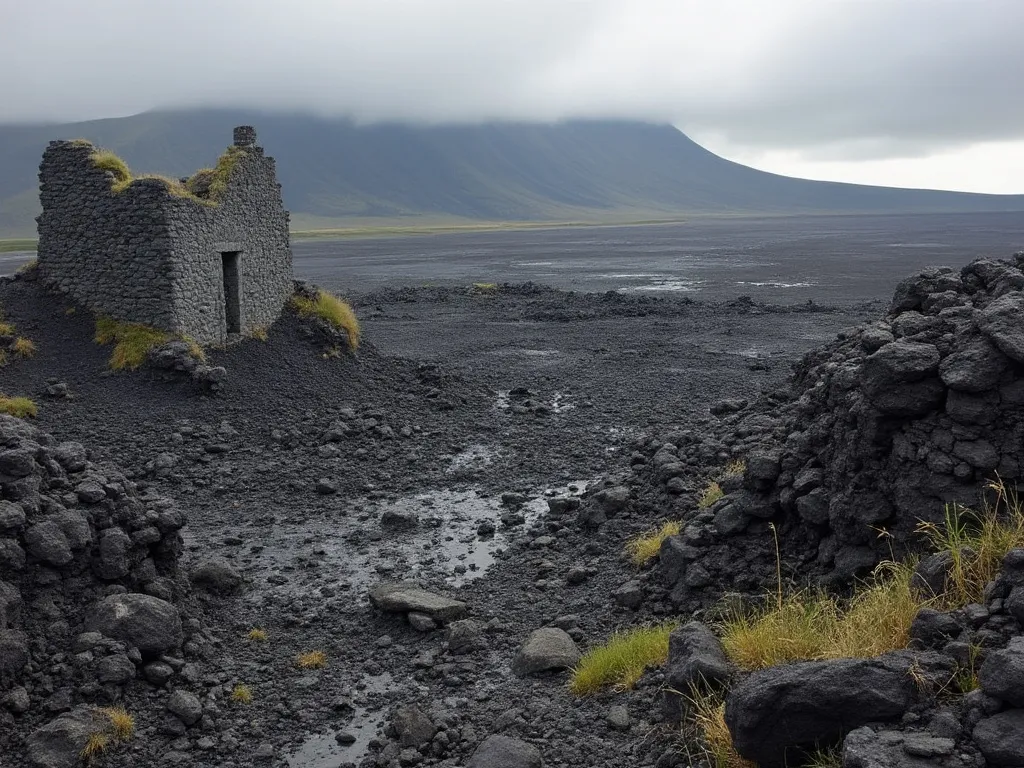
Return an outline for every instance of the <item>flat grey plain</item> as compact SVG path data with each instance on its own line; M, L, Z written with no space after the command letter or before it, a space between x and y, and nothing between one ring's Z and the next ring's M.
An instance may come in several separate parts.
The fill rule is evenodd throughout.
M385 287L464 284L472 282L535 282L577 291L674 292L705 299L728 299L745 294L763 301L841 303L887 298L900 278L929 265L961 266L976 256L1006 257L1024 248L1024 213L989 214L698 218L678 224L519 230L334 240L296 240L293 244L296 276L349 295Z

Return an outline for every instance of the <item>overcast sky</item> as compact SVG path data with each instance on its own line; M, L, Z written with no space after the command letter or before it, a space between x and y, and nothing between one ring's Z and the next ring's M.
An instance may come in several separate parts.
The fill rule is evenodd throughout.
M623 117L672 122L714 152L757 167L792 175L894 185L1024 194L1024 0L89 0L0 0L0 121L77 120L130 114L159 107L223 105L312 110L361 120L459 121Z

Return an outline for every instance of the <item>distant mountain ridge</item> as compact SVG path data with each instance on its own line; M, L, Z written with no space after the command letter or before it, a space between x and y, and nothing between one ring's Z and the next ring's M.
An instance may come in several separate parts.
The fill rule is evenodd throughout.
M231 139L232 126L249 123L257 127L260 144L276 159L286 203L298 225L334 226L375 221L552 221L674 217L695 213L934 212L1024 211L1024 195L1006 196L876 187L795 179L755 170L713 155L672 126L623 121L578 120L552 124L496 123L466 126L358 125L348 120L234 110L180 110L62 125L0 126L0 236L32 236L38 207L36 174L40 157L49 139L83 137L120 154L135 171L184 176L212 163Z

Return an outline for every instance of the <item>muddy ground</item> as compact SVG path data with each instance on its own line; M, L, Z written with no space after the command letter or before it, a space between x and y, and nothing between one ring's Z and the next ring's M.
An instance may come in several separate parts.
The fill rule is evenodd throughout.
M159 710L166 693L134 682L126 704L138 714L138 737L105 760L110 766L246 766L256 764L316 768L375 764L379 733L393 705L418 703L446 727L441 765L462 765L483 737L500 731L538 744L549 767L652 766L671 745L656 728L658 674L649 674L635 691L576 700L566 691L566 674L518 679L508 666L528 632L557 621L585 648L604 641L613 630L667 614L657 583L647 583L647 600L637 611L616 606L611 592L638 573L622 559L623 542L656 521L617 517L596 534L580 531L570 515L548 515L545 496L579 494L595 477L625 469L634 439L650 428L686 423L715 400L779 386L799 354L881 311L878 303L773 306L741 301L698 303L683 298L625 294L572 294L525 284L481 291L466 287L386 289L353 297L367 341L357 355L326 359L291 316L274 325L267 342L247 340L210 356L229 371L228 388L216 397L200 396L189 384L138 374L110 374L104 368L109 351L92 343L92 318L28 282L0 284L0 303L13 323L39 346L38 356L0 370L3 390L40 400L39 425L62 440L79 440L188 509L187 558L192 564L212 554L227 556L248 579L243 596L205 599L205 621L220 642L200 664L191 689L210 701L206 720L183 735L167 732ZM487 624L486 646L463 655L448 654L443 631L422 633L369 607L366 588L380 579L410 579L468 602L472 617ZM298 671L296 653L323 649L330 661L322 672ZM238 683L250 685L255 699L246 707L223 700L222 692ZM50 378L68 383L73 400L47 400L39 395ZM613 729L606 717L615 703L629 707L629 729ZM269 641L255 644L245 636L254 626L267 630ZM585 568L586 580L570 586L565 577L571 568ZM0 763L18 754L20 731ZM495 534L477 532L484 520L494 523Z

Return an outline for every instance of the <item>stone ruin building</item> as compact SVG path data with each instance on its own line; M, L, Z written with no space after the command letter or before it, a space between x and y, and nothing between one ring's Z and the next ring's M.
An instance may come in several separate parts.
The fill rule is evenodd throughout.
M224 343L237 334L244 335L274 323L293 289L288 213L284 208L274 162L256 143L256 131L250 126L235 127L233 142L215 169L202 170L186 181L154 177L124 178L96 163L97 149L85 141L52 141L44 153L40 169L42 214L38 218L38 272L47 285L62 291L94 312L121 321L145 324L204 343Z

